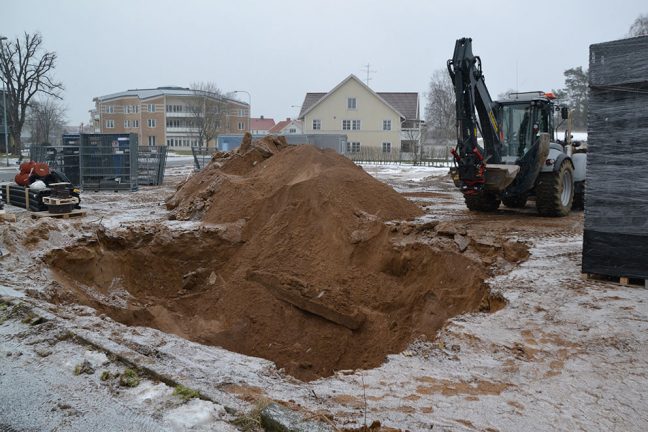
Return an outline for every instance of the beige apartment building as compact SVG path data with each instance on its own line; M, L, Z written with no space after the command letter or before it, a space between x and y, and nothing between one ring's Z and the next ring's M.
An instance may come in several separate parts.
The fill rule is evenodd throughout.
M138 141L140 145L160 146L165 145L173 149L187 150L198 145L198 129L194 126L195 115L191 107L195 102L195 92L189 88L175 87L160 87L153 89L135 89L93 98L96 107L90 111L96 133L134 133L138 135ZM249 130L249 104L233 99L225 98L225 124L220 133L242 133ZM214 140L207 144L211 147L215 146Z

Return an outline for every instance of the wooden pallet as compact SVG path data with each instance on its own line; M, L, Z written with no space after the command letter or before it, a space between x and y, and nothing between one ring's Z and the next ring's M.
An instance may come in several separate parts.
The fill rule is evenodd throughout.
M582 279L596 281L609 282L624 286L631 286L642 287L648 289L648 279L634 278L620 276L615 276L603 275L588 273L582 273Z
M44 204L49 205L61 205L74 204L78 204L79 200L77 197L61 198L56 198L48 196L46 196L42 198Z
M68 213L57 214L55 213L51 213L48 211L35 212L31 212L32 218L40 218L49 217L53 218L66 219L85 216L88 213L84 210L79 209L75 209Z

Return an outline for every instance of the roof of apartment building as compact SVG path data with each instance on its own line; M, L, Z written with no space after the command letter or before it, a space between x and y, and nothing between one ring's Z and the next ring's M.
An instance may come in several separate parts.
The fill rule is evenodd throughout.
M262 116L259 118L251 118L250 121L251 126L250 129L253 130L271 130L275 125L275 120L271 118L265 118Z
M360 80L356 76L352 74L335 87L334 89L327 93L319 92L312 92L306 94L299 116L301 118L313 107L327 96L335 92L343 84L350 79L354 79L360 83L372 93L376 94L380 99L400 114L406 119L418 119L418 93L414 92L375 92Z
M102 96L95 97L94 100L103 101L127 97L136 97L140 99L147 99L164 95L171 96L195 96L195 91L189 88L174 86L164 86L151 89L129 89L129 90ZM243 105L247 106L247 103L231 98L225 98L228 100Z

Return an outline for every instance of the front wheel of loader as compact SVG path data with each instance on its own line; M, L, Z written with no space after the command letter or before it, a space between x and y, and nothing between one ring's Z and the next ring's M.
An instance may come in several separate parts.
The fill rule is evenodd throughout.
M567 216L571 210L574 194L573 168L570 161L563 161L558 171L541 173L536 184L536 205L539 215L557 217Z
M493 212L497 210L500 204L500 199L498 199L496 195L490 192L482 191L474 195L464 195L465 201L467 207L470 211L485 212Z
M505 198L502 199L502 203L509 208L524 208L526 205L528 197L527 193L519 195Z

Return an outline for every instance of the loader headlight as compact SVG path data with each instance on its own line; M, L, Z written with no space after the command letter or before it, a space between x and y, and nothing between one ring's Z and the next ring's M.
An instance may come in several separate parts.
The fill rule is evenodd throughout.
M547 159L545 163L548 166L554 165L555 161L554 159Z
M80 189L76 188L75 188L71 190L73 191L71 192L76 193L80 193Z

